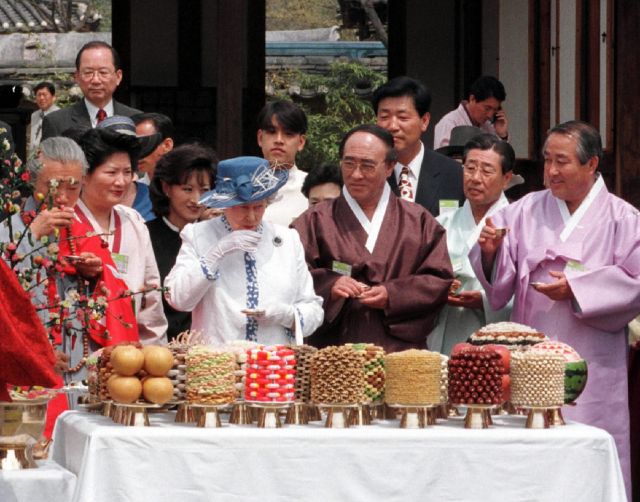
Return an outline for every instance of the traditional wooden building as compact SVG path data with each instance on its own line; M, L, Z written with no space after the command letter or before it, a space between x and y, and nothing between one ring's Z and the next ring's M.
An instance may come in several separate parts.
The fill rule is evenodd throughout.
M640 162L640 138L637 132L640 119L640 73L636 72L640 42L640 2L633 0L388 0L382 10L388 23L388 76L407 74L423 80L433 93L432 124L425 138L430 144L434 124L463 98L470 83L481 74L495 74L506 86L511 139L529 190L542 187L540 149L547 130L556 123L574 118L590 121L601 130L606 152L602 170L611 189L635 205L640 207ZM255 118L265 99L265 0L113 0L113 43L123 58L124 80L116 97L147 111L160 111L172 116L184 140L197 137L215 146L221 157L257 152ZM11 118L10 110L0 110L4 119ZM30 14L23 9L19 14L27 20ZM357 2L349 2L350 9L357 7Z

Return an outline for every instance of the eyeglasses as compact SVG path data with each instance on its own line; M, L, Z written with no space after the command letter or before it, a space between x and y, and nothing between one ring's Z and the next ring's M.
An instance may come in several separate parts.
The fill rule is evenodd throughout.
M464 176L473 177L476 173L480 173L480 175L484 177L489 177L495 175L498 171L493 167L484 165L479 167L477 164L470 164L468 163L463 165Z
M380 163L371 160L365 159L358 160L351 158L346 158L341 161L341 166L345 171L350 172L354 172L358 167L362 174L369 175L373 174Z
M106 68L102 68L97 70L87 69L83 70L79 73L82 80L86 81L90 81L93 77L97 75L100 80L106 80L110 78L115 72Z

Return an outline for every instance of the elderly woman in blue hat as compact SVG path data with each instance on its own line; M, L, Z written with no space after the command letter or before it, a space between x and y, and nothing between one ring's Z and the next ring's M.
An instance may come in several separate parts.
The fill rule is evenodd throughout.
M215 188L203 196L200 202L207 207L223 209L223 217L187 225L181 233L183 242L175 265L165 280L168 302L178 310L192 311L192 330L201 331L212 344L222 344L232 340L243 339L266 344L301 343L303 337L312 334L323 321L322 299L314 293L312 279L305 261L303 248L296 232L283 226L261 221L269 200L287 182L288 174L286 170L274 169L267 160L256 157L240 157L221 161L218 165Z

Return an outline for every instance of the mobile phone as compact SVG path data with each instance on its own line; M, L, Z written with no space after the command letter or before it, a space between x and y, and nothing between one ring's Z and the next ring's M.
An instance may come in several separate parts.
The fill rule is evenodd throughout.
M546 285L544 282L540 282L535 281L531 282L529 284L534 287L538 287Z
M491 120L491 124L495 124L495 123L497 120L497 115L502 109L503 108L499 107L494 114Z
M68 261L72 262L77 261L79 261L83 259L81 256L75 255L65 255L64 258Z

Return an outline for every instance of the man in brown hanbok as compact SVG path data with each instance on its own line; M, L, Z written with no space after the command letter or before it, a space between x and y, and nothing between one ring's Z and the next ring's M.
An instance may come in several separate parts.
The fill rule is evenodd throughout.
M426 349L426 340L446 299L453 275L447 250L444 230L422 206L402 200L392 193L386 181L396 161L392 135L377 125L361 125L347 133L340 146L341 168L344 184L343 194L336 199L318 203L300 216L292 225L300 234L317 293L324 298L325 322L306 342L319 347L350 342L371 342L383 346L388 352L413 348Z

